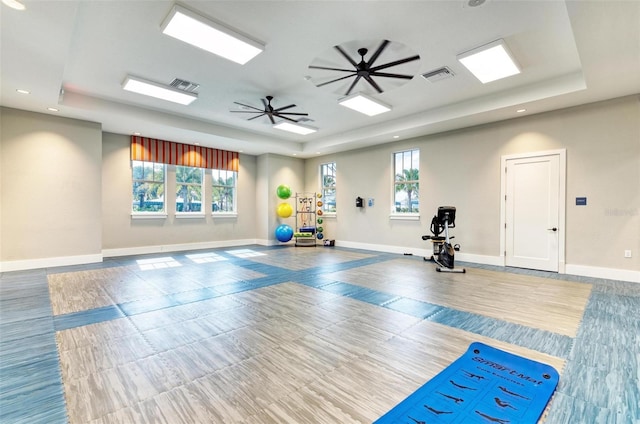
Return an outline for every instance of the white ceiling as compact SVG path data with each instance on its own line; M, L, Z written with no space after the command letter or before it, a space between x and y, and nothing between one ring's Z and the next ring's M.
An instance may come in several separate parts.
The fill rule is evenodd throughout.
M99 122L104 131L125 134L139 132L144 136L203 145L256 155L268 152L303 157L331 153L522 116L514 111L526 107L528 115L640 92L640 1L487 0L482 6L471 7L463 0L427 1L180 1L181 5L228 25L267 45L265 51L244 65L236 64L162 34L159 27L174 3L170 1L23 0L27 10L19 12L1 4L1 106ZM405 47L381 55L379 64L419 53L420 61L385 70L392 73L410 69L416 76L403 84L377 77L385 92L369 94L394 108L390 112L370 118L336 104L347 88L338 83L318 88L313 83L333 76L330 72L309 69L310 63L333 63L340 68L348 66L332 46L368 47L371 53L384 38ZM456 60L456 55L500 38L505 40L522 69L521 74L483 85ZM260 99L272 94L275 105L297 104L295 111L309 113L307 123L319 129L315 134L300 136L273 129L266 117L249 121L232 111L235 100L261 106ZM127 74L166 84L177 78L200 84L198 100L186 107L124 91L121 85ZM447 65L456 77L431 84L419 75ZM30 95L18 94L17 89L30 90Z

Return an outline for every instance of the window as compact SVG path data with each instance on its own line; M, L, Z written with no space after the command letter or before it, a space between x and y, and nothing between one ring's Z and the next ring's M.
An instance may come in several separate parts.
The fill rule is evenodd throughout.
M394 153L394 200L393 211L397 213L419 213L419 150L412 150Z
M323 206L322 207L323 212L332 213L336 213L336 163L334 162L320 165L322 192L321 190Z
M133 197L132 208L132 212L165 212L165 207L164 195L165 187L165 171L166 169L164 164L134 160L131 162L132 170L132 191Z
M236 213L237 172L235 171L212 169L212 213Z
M202 212L203 186L203 182L204 170L201 168L185 166L176 166L176 212Z

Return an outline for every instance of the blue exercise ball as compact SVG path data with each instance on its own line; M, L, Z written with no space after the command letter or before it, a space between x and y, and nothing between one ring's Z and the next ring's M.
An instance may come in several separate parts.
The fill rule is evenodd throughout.
M324 237L322 233L318 233L317 235L317 239L321 240Z
M284 224L282 224L277 227L275 231L275 235L278 241L283 242L287 242L291 240L293 236L293 230L291 226Z

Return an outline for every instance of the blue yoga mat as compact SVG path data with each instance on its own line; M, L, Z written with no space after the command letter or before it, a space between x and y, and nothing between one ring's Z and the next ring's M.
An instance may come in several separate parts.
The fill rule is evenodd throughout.
M467 352L374 423L379 424L399 423L416 424L464 423L469 424L533 424L537 423L556 388L559 380L559 374L553 367L497 349L475 341L470 345Z

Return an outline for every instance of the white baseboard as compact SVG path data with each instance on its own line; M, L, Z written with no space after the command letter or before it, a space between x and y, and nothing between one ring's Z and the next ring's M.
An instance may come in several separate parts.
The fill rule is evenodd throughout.
M103 254L94 254L90 255L83 255L71 256L55 257L32 259L0 262L0 272L8 272L55 267L64 266L77 265L102 262L103 258Z
M342 247L376 251L387 253L402 254L408 253L412 255L426 257L430 258L433 254L433 250L431 249L405 247L385 245L371 244L336 240L335 245ZM498 256L493 256L472 254L468 253L458 252L456 255L456 260L467 262L499 266L503 266L503 260Z
M221 248L244 246L255 244L266 246L281 245L279 241L263 239L242 239L240 240L232 240L150 246L110 249L104 249L101 254L83 255L32 259L0 262L0 272L6 272L85 264L102 262L103 258L125 256L204 249ZM564 271L560 273L587 277L607 279L640 283L640 271L570 264L564 264ZM397 254L408 254L425 257L430 257L433 253L432 249L411 248L398 246L353 242L336 240L335 245L341 247ZM497 256L480 255L461 252L455 256L459 261L498 266L504 266L504 258Z
M608 279L640 283L640 271L627 270L599 267L576 265L560 263L560 274L567 274L587 277ZM430 257L434 252L430 249L407 248L395 246L372 244L336 240L334 245L342 247L367 250L397 254L410 253L417 256ZM498 256L480 255L462 252L460 252L456 254L456 261L504 267L504 257Z
M455 254L456 260L478 264L500 266L504 266L504 258L499 256L481 255L461 252Z
M255 241L255 245L256 244L264 246L272 246L285 244L276 240L260 239L256 239Z
M566 264L566 273L569 274L597 278L616 280L640 283L640 271L627 270L580 265Z
M167 252L173 252L194 250L220 248L244 246L254 244L258 244L256 239L243 239L241 240L234 240L214 241L194 243L186 243L166 245L159 245L109 249L104 249L102 252L103 257L113 257L160 253Z
M384 245L364 243L336 240L335 242L335 246L357 249L367 250L387 253L402 254L408 253L417 256L432 256L433 251L429 249L413 248L400 246Z

